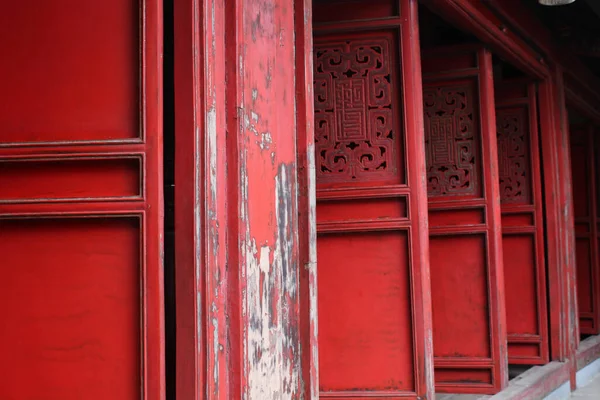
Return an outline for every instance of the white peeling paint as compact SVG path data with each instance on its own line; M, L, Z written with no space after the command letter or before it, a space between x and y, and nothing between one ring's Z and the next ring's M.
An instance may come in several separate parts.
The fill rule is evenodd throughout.
M296 232L291 229L293 218L292 196L287 167L282 166L276 179L275 202L275 218L278 235L274 245L264 244L257 248L254 240L249 241L246 250L247 274L246 296L248 329L244 353L248 356L247 400L260 400L265 399L274 400L295 398L301 377L298 327L293 325L297 319L290 315L290 302L297 301L297 293L298 273L294 250L297 243L295 239Z

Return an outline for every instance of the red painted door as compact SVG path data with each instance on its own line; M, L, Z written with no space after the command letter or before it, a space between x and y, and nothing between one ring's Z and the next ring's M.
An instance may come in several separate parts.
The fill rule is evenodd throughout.
M571 140L571 155L573 191L573 198L575 221L576 250L577 288L580 334L600 334L599 324L600 312L600 281L599 270L598 237L596 199L596 166L594 160L594 145L593 128L588 126L570 126Z
M500 192L502 219L504 273L509 363L531 365L548 363L549 357L545 262L543 204L540 168L540 154L538 142L537 89L535 83L524 81L501 81L496 83L496 115Z
M314 47L315 145L317 196L317 232L320 398L432 398L430 333L426 217L426 190L421 178L424 168L420 71L416 26L416 0L388 1L377 0L361 3L316 3L314 11L315 30Z
M507 382L507 364L501 231L496 139L495 111L492 75L491 55L487 50L468 47L451 47L428 52L423 55L423 73L430 239L430 257L436 390L440 392L463 393L493 393L501 389Z
M110 0L93 2L74 0L36 0L27 2L6 2L0 14L0 77L2 81L0 123L0 251L2 256L0 352L2 356L0 398L7 400L36 399L87 400L161 399L163 395L162 275L161 120L161 5L159 0Z

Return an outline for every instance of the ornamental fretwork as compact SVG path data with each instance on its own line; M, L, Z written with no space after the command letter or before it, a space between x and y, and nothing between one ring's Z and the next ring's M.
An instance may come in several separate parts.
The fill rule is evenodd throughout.
M397 163L397 135L395 131L394 118L398 118L393 106L393 91L398 89L392 82L390 48L395 43L387 37L325 42L315 44L315 82L315 132L317 183L354 182L365 180L386 180L396 178L398 174Z
M473 102L476 101L473 95L472 85L462 86L425 86L424 91L425 135L427 170L428 190L428 196L469 195L479 195L478 162L478 147L477 132Z
M530 181L531 177L529 165L529 138L528 129L526 125L526 119L525 110L503 110L501 109L496 112L498 154L500 193L502 203L519 203L528 204L530 201Z

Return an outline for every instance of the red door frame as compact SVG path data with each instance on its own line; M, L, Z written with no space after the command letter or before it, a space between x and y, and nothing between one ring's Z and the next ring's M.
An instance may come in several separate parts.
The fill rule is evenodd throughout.
M217 344L230 342L230 334L226 326L226 312L228 304L228 287L225 239L227 232L226 196L225 145L225 105L224 94L225 70L223 46L216 46L209 58L210 45L224 39L224 9L221 1L174 1L175 113L175 191L176 324L176 391L178 398L195 400L220 394L224 398L232 397L227 378L229 351L219 351Z
M0 143L0 164L13 165L12 170L31 179L29 183L34 188L41 181L51 180L52 192L40 194L45 190L25 190L28 194L23 196L16 185L6 188L16 190L9 199L0 197L0 224L21 221L29 221L34 224L52 220L57 227L68 221L82 221L92 227L115 221L130 219L135 221L139 235L139 273L139 294L134 294L139 300L138 322L139 332L139 390L142 400L162 400L165 395L164 359L165 349L164 343L163 220L163 113L162 56L163 34L163 5L161 0L140 0L132 3L138 18L135 24L128 26L131 21L119 21L119 26L114 32L118 40L127 40L133 31L138 32L136 53L131 58L137 62L137 69L125 64L115 66L135 75L120 78L119 86L131 84L137 89L136 103L127 117L137 122L129 133L132 137L121 137L121 131L95 132L97 122L88 112L86 121L67 139L60 130L61 119L80 110L64 109L64 114L51 120L60 137L54 140L52 131L41 134L35 131L27 132L26 139ZM93 338L78 338L82 344L60 350L77 351L70 356L75 364L81 358L102 358L103 346L113 344ZM131 161L135 163L133 182L134 193L124 191L122 185L108 196L102 195L115 181L123 182L123 169L104 167L113 161ZM64 320L77 320L102 314L96 309L88 309L82 316L65 314L57 311L43 323L53 324L55 320L58 333ZM59 167L56 175L38 175L35 168L38 163ZM98 91L99 81L91 81L87 87L89 98L106 96L106 92ZM100 167L103 171L89 174L92 183L82 181L88 161ZM123 301L122 293L112 293L97 302L103 305ZM76 60L71 42L61 47L61 52ZM83 248L75 250L90 257L90 263L107 255L91 254ZM63 16L70 19L90 11L83 7ZM84 287L75 281L73 289L95 292L97 287ZM119 343L118 329L107 338ZM51 262L67 264L72 260L57 258ZM110 237L97 236L93 239L110 243ZM77 92L77 88L62 87L64 93ZM93 117L111 120L110 116L95 113ZM92 48L86 56L100 57ZM114 268L109 259L108 265L102 265L103 270ZM36 69L29 69L23 74L34 74ZM30 119L35 121L37 114L33 112ZM12 32L26 38L26 33ZM116 261L121 254L111 254ZM88 71L82 70L81 75L87 77ZM44 70L44 62L36 66ZM80 68L87 68L88 64L81 64ZM74 248L80 243L69 243Z
M578 278L577 282L589 285L589 290L584 290L583 286L578 287L579 313L579 333L595 335L600 333L600 279L598 263L597 201L596 203L597 191L595 149L594 127L590 125L572 125L570 128L571 158L575 155L579 161L575 164L583 168L573 168L573 189L575 216L575 227L576 243L586 243L586 254L580 254L580 248L576 246L576 254ZM578 189L584 189L584 193L579 192ZM576 187L576 182L581 183Z
M295 12L296 82L297 88L304 88L296 90L297 124L298 207L299 213L298 227L299 237L300 287L300 320L302 349L307 349L302 352L302 370L305 398L310 400L319 398L319 388L317 290L318 285L316 247L317 228L316 223L316 186L315 163L313 69L313 22L312 0L294 0Z
M519 263L514 265L512 271L507 266L510 260L504 257L505 273L506 295L517 314L512 316L507 302L507 321L509 364L543 365L549 361L549 345L548 330L544 222L543 195L542 190L538 119L537 84L529 79L496 81L496 109L499 130L502 126L501 116L506 115L509 125L514 121L522 130L523 143L506 143L505 156L506 172L512 172L509 155L513 146L525 151L523 171L522 191L515 196L505 196L501 189L504 254L509 256L519 249L507 245L506 240L513 244L532 242L532 253L518 254L526 258L517 257ZM532 274L532 281L516 282L511 278L510 273L516 274L515 279L520 279L521 274L526 272L520 269L528 269ZM516 183L508 173L509 191L508 195L515 195ZM530 305L534 301L533 310L521 307L524 303ZM526 321L533 321L533 326L526 326ZM502 166L502 160L499 153L499 162ZM532 286L518 286L527 283Z
M430 237L441 241L447 238L458 239L473 235L485 237L482 264L485 299L478 298L479 303L473 307L486 307L484 323L489 331L485 344L488 357L461 354L456 356L436 356L436 342L434 338L434 350L436 373L436 391L450 393L496 393L508 384L505 304L499 185L496 137L495 103L491 52L480 46L453 46L423 53L423 73L424 87L438 88L448 86L461 88L469 84L474 85L472 99L466 98L465 105L476 98L479 105L475 108L474 126L473 154L479 154L470 175L470 187L475 189L459 195L429 193L429 203ZM438 337L440 341L451 343L450 348L459 348L464 342L473 342L473 338L452 335L453 328L448 326L448 333L440 333ZM432 297L440 296L440 301L446 304L451 301L451 293L436 293L433 285ZM439 333L446 327L446 321L443 325L434 327ZM468 254L470 250L456 249L459 253ZM456 266L444 265L438 268L460 268ZM453 216L452 212L462 212L463 216ZM467 321L456 321L458 325L467 325ZM431 276L436 272L436 266L431 267ZM487 383L480 376L487 373ZM452 255L446 254L438 257L444 259ZM442 261L432 259L432 263Z
M176 111L175 210L177 333L177 397L183 400L247 398L317 398L316 295L315 253L314 174L312 119L312 24L310 2L267 0L183 0L174 2L175 30L175 95Z
M400 185L375 185L365 187L359 192L346 189L324 187L316 193L320 201L339 200L352 196L359 198L404 198L408 206L408 215L392 220L329 221L317 224L319 232L361 231L378 230L382 231L405 230L409 232L410 242L409 249L410 300L413 340L415 392L398 391L366 392L359 390L329 393L321 392L321 397L378 397L402 398L433 397L433 375L432 350L430 339L431 326L428 257L427 210L426 183L422 180L425 164L425 153L422 139L423 125L422 100L422 89L420 75L420 54L417 11L418 5L416 0L392 0L379 2L368 7L369 15L362 19L355 19L360 4L337 4L333 2L323 3L319 16L315 16L315 33L334 33L342 39L344 34L366 31L399 30L401 77L401 103L403 120L399 120L404 133L403 154L405 183ZM388 17L390 11L399 13L400 17ZM335 13L342 11L341 18Z
M574 239L572 235L574 225L570 193L570 165L568 161L568 128L566 124L565 87L563 82L563 66L566 60L575 60L562 49L558 49L541 23L521 8L514 10L514 3L507 0L492 0L485 2L474 2L467 0L424 0L425 4L433 11L473 34L486 43L499 55L533 77L541 79L539 88L541 142L543 159L545 204L546 202L548 286L550 329L551 359L561 361L570 360L571 372L571 385L575 383L574 357L578 342L576 311L576 289L574 285L575 269L574 259L570 256L574 251ZM564 69L575 82L586 81L591 74L583 66L575 64ZM600 92L596 78L591 78L585 91L595 98ZM542 57L525 39L533 39L547 58Z

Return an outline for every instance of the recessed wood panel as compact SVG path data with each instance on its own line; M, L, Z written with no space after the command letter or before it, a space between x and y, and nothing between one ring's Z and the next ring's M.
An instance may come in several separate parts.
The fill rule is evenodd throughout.
M356 220L379 220L407 218L407 210L406 197L398 198L375 198L348 200L323 201L318 203L317 210L317 222L349 221Z
M595 323L594 318L590 317L580 316L580 322L579 320L580 329L582 332L586 330L593 330L597 329Z
M4 3L0 16L0 50L3 55L0 61L0 75L3 81L0 102L3 106L0 121L0 143L131 139L139 136L140 78L139 2L131 0L115 0L95 1L63 0L57 1L34 0L26 2L16 1Z
M575 224L575 233L577 236L586 237L591 237L592 233L590 225L588 222L582 222L576 221Z
M436 369L435 376L435 384L455 384L458 382L463 385L491 385L493 377L491 371L492 370L463 368L461 369L443 369Z
M408 260L408 237L406 232L392 232L322 235L318 238L319 310L319 345L320 383L322 392L339 391L415 391L412 341L410 291Z
M509 335L509 339L508 348L512 359L517 359L521 358L526 359L537 358L541 356L540 351L540 343L511 343L510 340L511 340Z
M0 283L0 305L2 309L3 327L0 331L0 351L2 355L0 398L8 400L32 399L91 400L132 400L141 398L141 312L140 227L137 219L113 218L97 218L81 219L55 218L51 219L0 220L0 245L2 276Z
M571 157L572 167L572 178L573 190L574 218L586 218L590 216L589 203L589 170L588 161L586 155L586 150L584 146L573 146L573 156Z
M430 227L456 226L463 225L476 225L485 223L484 209L452 209L450 210L429 210L429 223Z
M27 201L36 200L122 198L141 197L141 159L137 158L89 158L91 159L33 160L4 161L0 162L0 202L11 201Z
M430 241L431 277L432 293L437 294L432 297L433 325L440 328L433 331L434 357L490 357L489 339L487 279L485 245L485 237L481 235L458 235L456 236L431 236Z
M534 216L532 212L526 213L504 214L503 213L501 219L502 227L509 227L513 226L517 227L521 226L534 226L535 224Z
M326 23L334 23L345 22L369 19L379 19L400 16L399 2L394 0L373 0L369 2L369 6L365 8L365 4L360 2L334 1L315 1L313 5L314 8L313 13L314 16L313 21L315 25Z
M537 289L535 245L533 235L503 235L504 268L505 282L507 281L506 304L507 322L507 334L538 334L537 307L536 287Z
M576 243L577 282L578 308L579 313L586 312L592 312L594 308L593 305L593 300L595 297L595 293L593 293L593 281L591 257L590 239L584 238L577 238Z
M463 54L457 57L453 57L447 53L441 52L433 52L422 58L422 67L425 81L427 78L427 74L439 72L441 68L447 71L458 71L477 68L478 66L477 57L475 54L467 56Z

